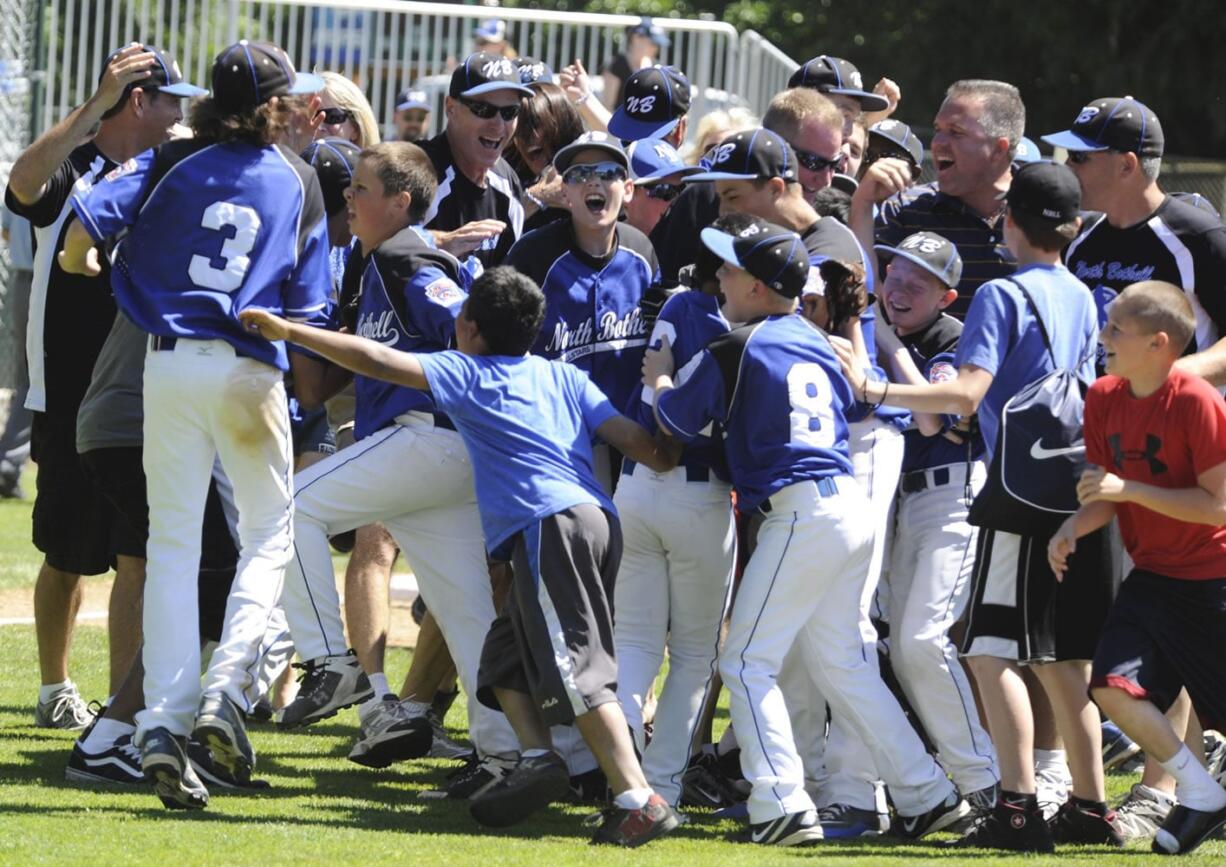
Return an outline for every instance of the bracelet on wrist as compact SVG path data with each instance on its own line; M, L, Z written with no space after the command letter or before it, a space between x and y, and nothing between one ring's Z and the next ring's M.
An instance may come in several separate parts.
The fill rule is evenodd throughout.
M528 190L525 190L524 197L539 210L546 210L547 206L545 202Z
M585 102L592 97L592 92L589 90L579 97L572 100L572 104L579 105Z

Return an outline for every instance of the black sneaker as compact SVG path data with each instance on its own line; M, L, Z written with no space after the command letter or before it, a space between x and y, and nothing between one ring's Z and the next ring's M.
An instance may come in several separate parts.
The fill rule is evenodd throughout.
M820 842L823 838L822 827L814 810L810 810L785 815L769 821L750 825L747 829L732 836L735 842L748 842L760 845L769 845L786 847L812 845Z
M974 848L1046 853L1054 853L1054 843L1049 825L1044 819L1036 801L1026 804L1015 804L1002 800L989 812L980 817L970 831L962 837L947 845L953 848Z
M818 818L822 828L824 839L843 839L878 835L884 832L887 828L880 815L874 810L865 810L846 804L835 804L819 809Z
M266 695L258 700L247 715L248 723L260 723L260 724L272 722L275 715L274 708Z
M277 723L280 728L287 729L306 725L333 716L344 708L366 701L373 697L373 690L353 651L347 653L321 657L293 665L303 671L299 678L300 686L296 699L279 713Z
M165 727L157 727L145 733L140 745L142 767L145 778L154 785L156 793L166 807L172 809L201 809L207 806L209 798L208 792L185 756L182 739L174 737Z
M1060 808L1056 815L1050 822L1053 838L1056 843L1082 845L1107 845L1119 848L1124 846L1125 840L1114 825L1115 813L1109 810L1102 813L1074 803L1074 799L1070 798Z
M185 746L185 752L192 767L204 783L209 786L231 789L262 790L270 788L269 781L251 778L241 781L232 777L222 768L215 763L211 752L206 746L193 737L189 737Z
M597 815L602 823L589 842L594 845L614 845L627 848L638 847L670 832L682 824L679 815L660 795L653 792L645 806L638 809L629 809L614 807L606 809Z
M519 823L538 810L554 802L566 799L569 792L569 776L565 762L557 753L550 751L544 755L521 758L509 774L471 800L470 813L476 822L489 827L505 827Z
M1158 854L1185 854L1192 851L1226 824L1226 807L1216 811L1199 811L1177 804L1172 810L1156 834L1152 846L1152 851Z
M228 697L220 693L203 695L192 736L210 750L214 764L241 785L249 782L256 763L255 754L246 734L243 714Z
M480 757L474 754L471 760L449 774L443 789L419 792L418 797L425 799L441 799L464 800L475 798L510 774L518 762L514 759L505 759L495 756Z
M611 793L609 789L607 778L603 771L598 767L569 777L570 800L575 803L602 806L611 804Z
M65 773L65 781L90 784L105 783L124 785L145 785L146 781L142 770L140 752L133 742L131 735L125 734L104 750L96 753L86 752L83 746L85 738L80 738L75 742Z
M917 816L898 816L897 831L900 836L909 839L919 839L928 834L938 832L956 824L971 814L971 806L954 790L945 800L932 809Z
M746 796L724 776L719 760L713 753L701 752L692 757L682 778L681 803L686 806L693 806L719 810L744 801Z

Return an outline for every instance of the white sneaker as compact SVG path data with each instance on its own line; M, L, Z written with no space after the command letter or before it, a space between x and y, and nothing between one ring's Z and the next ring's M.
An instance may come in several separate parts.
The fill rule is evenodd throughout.
M70 683L54 693L46 702L40 700L35 707L35 727L67 730L83 730L94 720L94 715L77 690L75 684Z
M1127 841L1152 839L1165 820L1169 812L1176 804L1176 800L1173 796L1140 783L1133 785L1127 797L1115 810L1112 823L1121 836Z
M295 700L279 712L276 724L281 728L292 728L306 725L332 716L344 708L366 701L374 696L368 679L357 660L355 653L351 650L344 654L326 656L293 664L304 671L299 677L300 686Z
M407 713L394 695L388 695L368 709L364 706L359 711L361 734L348 756L351 761L369 767L384 768L395 762L424 756L432 749L433 731L428 719L424 716L414 717Z

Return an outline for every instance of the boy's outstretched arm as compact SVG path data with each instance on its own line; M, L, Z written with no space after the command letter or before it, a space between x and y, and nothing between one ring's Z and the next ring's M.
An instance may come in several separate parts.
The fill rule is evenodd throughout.
M368 339L290 322L265 310L251 308L240 312L239 317L245 326L270 340L282 339L305 347L358 374L422 390L429 389L422 367L413 354L394 350Z
M656 472L667 472L677 465L683 445L678 441L662 435L654 437L638 424L625 416L619 414L602 423L595 431L598 437L619 451L628 458L644 465Z

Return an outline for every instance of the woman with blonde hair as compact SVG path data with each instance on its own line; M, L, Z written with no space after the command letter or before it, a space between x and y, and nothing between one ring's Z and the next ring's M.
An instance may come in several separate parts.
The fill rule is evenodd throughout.
M337 137L345 139L361 148L380 143L381 138L378 124L373 109L360 88L351 80L336 72L323 72L319 74L325 80L325 89L319 94L321 102L319 111L324 116L316 138Z

